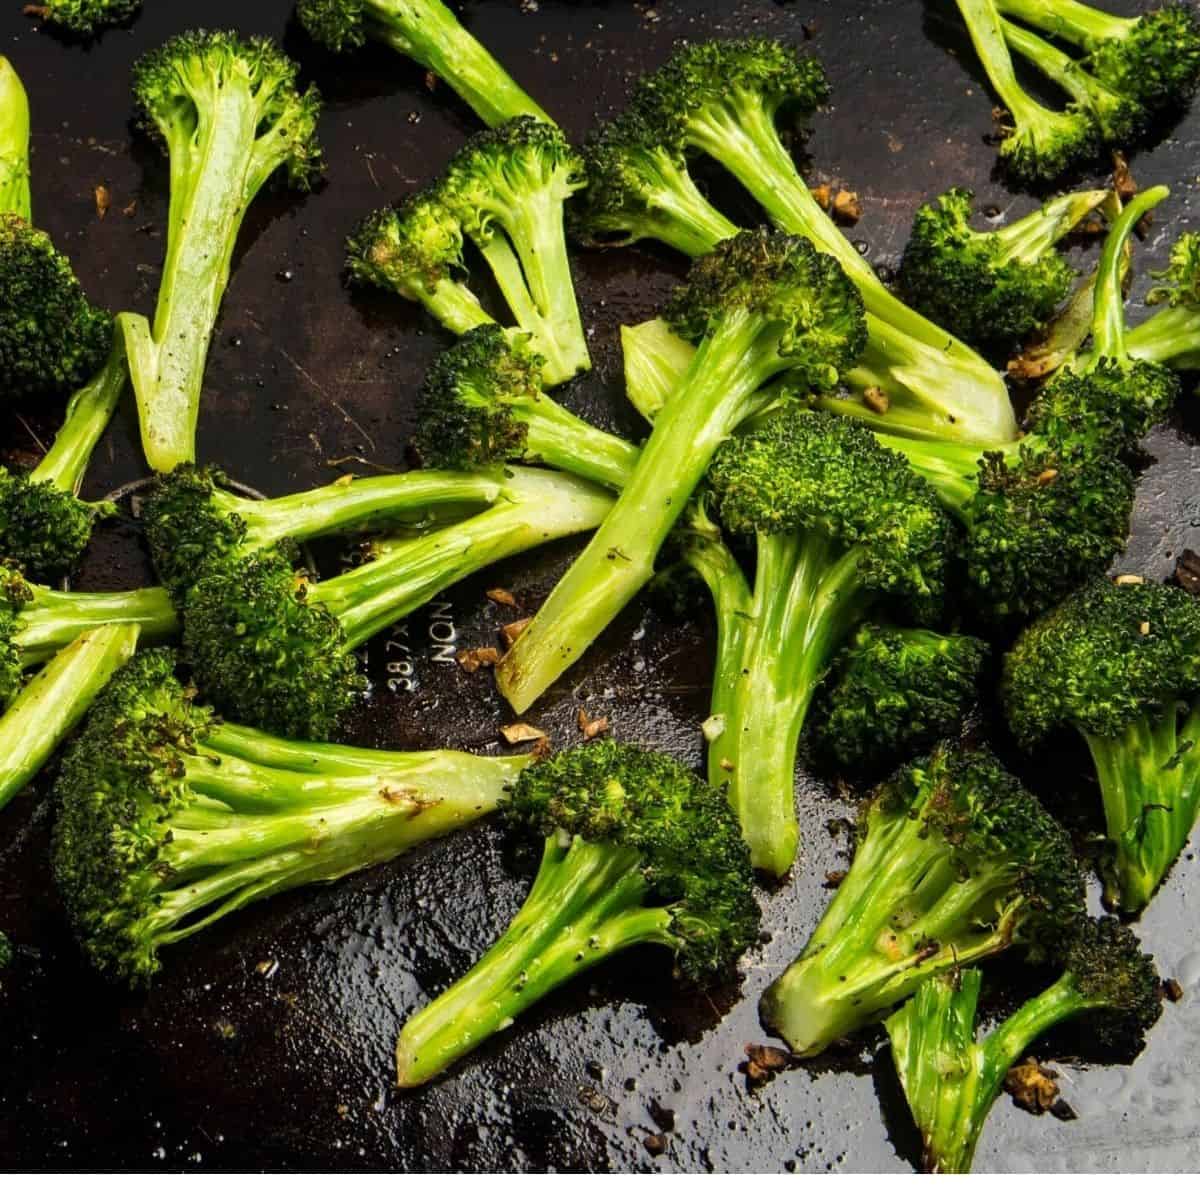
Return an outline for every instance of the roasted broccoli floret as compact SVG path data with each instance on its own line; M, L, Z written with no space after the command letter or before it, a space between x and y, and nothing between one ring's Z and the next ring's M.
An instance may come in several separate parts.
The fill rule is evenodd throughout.
M142 0L47 0L47 3L27 4L24 11L28 15L43 20L67 33L81 37L94 37L108 27L120 25L128 21L140 11Z
M972 636L867 623L861 626L835 659L827 680L817 694L813 723L817 748L841 767L856 772L875 771L929 749L935 742L956 734L976 700L988 654L988 644Z
M450 751L403 753L284 741L253 729L226 724L209 708L198 705L176 678L174 654L161 650L141 653L117 674L95 705L80 736L67 755L54 789L59 812L51 847L55 879L76 934L90 960L104 972L132 983L146 983L160 968L160 951L254 901L311 883L330 882L358 870L392 860L418 844L460 828L493 811L527 758L484 758Z
M1084 737L1094 762L1103 804L1110 855L1104 866L1108 902L1130 912L1140 910L1150 899L1187 842L1200 813L1200 658L1200 603L1184 592L1157 583L1099 581L1091 582L1024 632L1006 657L1002 692L1009 722L1021 743L1031 747L1064 727L1075 727Z
M361 47L368 39L379 42L416 61L451 87L487 125L494 126L521 114L547 121L551 120L517 84L482 44L465 30L449 8L439 0L297 0L297 14L303 27L315 41L338 53Z
M524 338L511 338L493 324L472 330L436 360L422 388L415 444L425 464L450 470L467 471L506 461L542 463L620 490L630 479L639 454L637 447L597 428L564 408L543 391L543 361Z
M1031 1044L1057 1024L1086 1014L1090 1029L1120 1050L1139 1045L1161 1012L1159 981L1151 957L1142 953L1135 935L1110 917L1099 921L1083 920L1070 938L1064 957L1065 970L1056 982L1024 1004L983 1039L976 1041L976 1011L982 980L981 971L951 969L924 981L909 1002L885 1022L897 1072L923 1142L923 1168L936 1173L969 1173L980 1135L1007 1075Z
M170 204L165 257L153 327L140 314L124 313L117 317L125 338L147 462L159 472L195 458L195 432L208 349L229 278L234 249L245 214L258 192L282 168L296 187L307 189L321 159L314 133L321 103L315 89L298 90L298 67L266 38L243 39L234 33L197 31L177 36L135 64L134 89L143 124L162 139L170 161Z
M1057 951L1062 935L1084 912L1083 882L1068 834L989 752L958 750L942 745L929 756L903 768L876 791L862 812L853 862L802 954L764 995L759 1009L765 1026L781 1035L798 1056L815 1056L836 1040L876 1021L938 971L975 962L1018 943L1034 958Z
M26 786L79 721L111 677L135 653L140 628L134 624L108 624L85 631L61 651L17 693L0 718L0 810Z
M794 796L794 774L798 740L815 693L845 638L875 603L885 596L923 618L936 616L942 600L951 527L931 489L894 454L880 448L872 433L846 418L790 405L770 415L753 433L727 440L715 457L707 479L715 506L726 529L755 539L756 563L748 598L736 587L714 589L714 600L733 600L733 607L716 609L722 641L739 649L736 655L720 654L713 709L707 723L710 784L726 787L756 867L779 877L792 867L799 839Z
M855 288L835 260L816 251L808 240L762 230L742 233L697 262L670 307L669 318L679 333L700 345L693 364L644 447L630 479L607 519L498 667L497 678L501 691L518 713L528 708L589 646L652 577L657 553L704 475L721 442L756 411L758 390L785 371L814 387L833 386L861 352L865 336L862 302Z
M566 475L526 468L509 468L490 506L483 512L425 534L377 543L375 560L314 585L296 573L288 554L276 548L237 558L228 569L211 568L190 588L184 608L184 648L204 693L227 714L287 736L326 738L334 734L340 718L366 688L353 649L457 582L495 562L559 538L594 529L610 510L612 493Z
M973 195L964 189L953 189L918 210L901 265L900 283L906 299L918 310L973 345L1006 350L1050 318L1067 297L1074 272L1055 247L1083 221L1109 194L1104 191L1088 191L1053 198L1028 216L986 232L978 232L971 227Z
M497 942L469 972L406 1022L396 1052L399 1085L410 1088L430 1080L498 1031L509 1026L540 998L615 953L637 944L658 944L674 953L677 971L691 981L731 973L740 954L757 939L759 919L748 856L733 816L721 795L667 755L601 739L526 768L500 803L505 816L519 831L546 838L540 866L524 905Z

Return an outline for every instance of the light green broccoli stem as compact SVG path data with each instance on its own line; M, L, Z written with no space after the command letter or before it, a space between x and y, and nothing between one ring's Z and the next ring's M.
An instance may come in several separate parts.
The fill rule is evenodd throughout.
M886 448L904 455L912 468L932 486L942 504L963 523L969 522L971 504L978 491L977 479L985 448L950 443L933 445L908 438L876 433L876 439ZM1019 453L1019 442L1010 446L995 448L1011 459Z
M988 234L988 238L995 238L1003 249L1002 262L1033 264L1053 248L1106 200L1110 193L1105 188L1066 194L1051 198L1035 211Z
M485 47L465 30L453 13L439 0L367 0L369 28L374 37L428 69L448 84L488 126L495 127L517 116L528 115L547 122L552 120L516 83Z
M13 213L27 222L32 220L29 163L30 113L27 94L19 77L7 58L0 54L0 213Z
M621 438L601 430L567 410L542 392L534 401L520 403L515 409L515 415L527 424L526 445L529 457L619 491L626 485L634 473L641 449Z
M1138 18L1124 18L1113 15L1074 0L996 0L996 6L1000 12L1018 19L1048 34L1085 49L1092 49L1101 42L1122 39L1130 34L1138 22Z
M514 469L506 495L481 514L420 537L379 542L380 554L377 560L309 588L310 599L324 603L340 622L350 647L357 646L461 580L494 563L557 539L595 529L609 512L613 502L610 491L557 473Z
M1162 716L1136 718L1118 737L1104 737L1083 731L1096 767L1113 861L1105 873L1107 900L1127 912L1138 912L1147 904L1189 840L1200 811L1200 722L1200 714L1193 707L1181 719L1177 704L1169 702Z
M438 323L459 337L480 326L496 324L495 319L483 308L482 304L468 286L459 280L447 277L438 279L431 284L422 278L402 277L398 279L397 289L399 293L421 304Z
M656 172L666 183L667 187L657 187L646 197L649 211L632 222L638 235L655 239L692 258L709 253L722 242L735 236L739 230L700 191L688 170L680 168L668 153L660 152L656 158Z
M1186 304L1162 309L1126 333L1125 350L1132 359L1156 363L1180 371L1200 369L1200 305Z
M22 689L0 720L0 810L27 785L79 721L115 672L134 655L140 630L136 624L117 624L99 627L83 633L59 653Z
M1001 23L1005 40L1010 48L1036 67L1045 77L1063 89L1079 107L1093 111L1107 138L1109 131L1105 126L1105 111L1108 106L1120 103L1120 98L1083 68L1079 62L1055 46L1025 28L1003 19Z
M621 326L621 334L626 392L628 399L649 424L654 424L660 411L674 393L689 369L696 352L691 343L675 334L664 320L656 318L634 326Z
M511 1026L519 1015L552 990L615 953L639 943L678 944L670 931L672 917L668 908L644 906L648 890L637 850L587 842L578 837L555 833L547 839L539 871L527 899L502 936L468 973L405 1023L397 1042L396 1059L399 1087L415 1087L435 1077L494 1034Z

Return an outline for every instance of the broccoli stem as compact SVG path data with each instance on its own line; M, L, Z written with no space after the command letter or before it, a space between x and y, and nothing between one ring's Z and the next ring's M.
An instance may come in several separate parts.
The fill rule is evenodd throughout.
M1095 764L1105 812L1107 836L1113 850L1113 862L1105 873L1106 901L1130 913L1142 910L1188 842L1200 808L1200 758L1190 751L1200 742L1200 712L1191 707L1181 720L1177 704L1169 703L1163 716L1140 716L1116 737L1105 737L1083 731Z
M461 336L478 326L496 324L495 320L483 307L480 301L466 284L454 279L442 278L430 285L423 280L407 285L400 294L411 293L438 323L457 336Z
M944 443L930 444L907 438L876 433L876 438L884 447L904 455L910 464L934 489L943 505L964 523L968 521L971 503L978 491L977 482L981 459L989 449L962 444ZM1006 447L993 448L1010 460L1018 454L1020 442Z
M673 394L686 374L695 355L695 348L691 343L675 334L665 320L656 318L637 325L620 327L626 394L631 403L649 424L655 423L659 412Z
M124 348L118 336L107 360L96 375L73 395L68 403L66 418L49 450L38 465L31 472L29 478L34 483L44 482L63 492L77 495L93 451L106 430L126 385L128 374Z
M995 0L997 9L1008 16L1012 16L1053 36L1085 49L1091 49L1101 42L1121 39L1129 35L1138 23L1138 18L1124 18L1104 12L1075 0Z
M527 426L526 445L530 458L620 491L632 476L640 455L638 447L579 418L542 393L534 403L520 405L516 412Z
M113 624L92 629L81 634L57 655L23 688L0 720L0 811L29 782L90 707L93 700L118 668L134 655L140 630L135 624Z
M553 833L546 841L541 864L529 895L504 934L473 968L406 1023L397 1042L396 1058L399 1087L416 1087L437 1075L495 1033L510 1026L520 1014L553 989L618 951L639 943L677 944L669 929L672 919L670 909L645 906L648 889L643 870L643 857L636 849L592 844L577 836L568 839Z
M379 40L428 69L448 84L487 125L494 127L520 115L528 115L547 122L552 120L516 83L485 47L465 30L456 17L440 0L371 0L368 17L371 32Z
M1162 309L1126 333L1126 351L1133 359L1161 364L1179 371L1200 369L1200 308L1190 303Z
M27 94L19 77L7 58L0 54L0 212L15 214L28 223L32 220L29 162L30 114Z
M1077 227L1085 217L1103 203L1110 193L1104 189L1071 193L1051 198L1035 211L990 233L988 237L996 239L1003 248L1002 263L1017 262L1027 264L1035 263Z
M631 222L631 240L646 238L657 240L692 258L709 253L722 242L735 236L739 230L702 193L688 170L679 166L670 155L660 150L655 154L654 167L657 183L646 195L646 212Z
M101 593L64 592L31 584L34 599L19 612L13 641L18 650L22 666L29 667L45 662L82 634L116 623L129 623L139 626L142 641L161 640L177 635L181 626L165 589L155 587L123 592Z

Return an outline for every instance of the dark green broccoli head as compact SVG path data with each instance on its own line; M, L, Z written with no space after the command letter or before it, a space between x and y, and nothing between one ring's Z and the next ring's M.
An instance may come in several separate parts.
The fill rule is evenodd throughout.
M322 740L331 739L342 716L367 686L337 618L321 602L309 602L307 581L296 573L285 552L275 548L241 559L234 570L209 572L191 588L184 614L184 652L205 692L219 708L238 715L239 719L286 736Z
M973 345L992 346L1010 345L1050 318L1069 293L1074 271L1053 247L1029 262L1014 256L1005 242L995 233L979 233L971 227L973 193L956 187L918 210L902 261L900 279L905 296L920 312Z
M713 460L709 479L723 524L733 532L780 533L810 531L861 551L858 578L866 588L905 597L917 611L931 615L940 607L952 537L950 522L930 486L910 469L903 455L883 448L865 427L849 418L792 405L772 413L751 433L726 441Z
M866 325L862 297L834 257L818 252L809 240L764 229L743 231L694 263L684 285L677 290L665 314L676 334L697 343L747 314L759 322L776 342L781 370L792 368L807 383L818 388L834 386L840 373L857 362L866 344Z
M35 15L72 34L83 37L92 37L108 27L118 25L132 18L140 10L142 0L45 0L44 3L28 6Z
M1152 109L1182 107L1193 94L1200 79L1200 17L1190 3L1169 3L1142 16L1130 25L1125 36L1103 40L1092 46L1088 64L1097 77L1113 90L1133 98Z
M476 327L436 359L422 387L415 444L425 465L452 470L467 470L524 457L528 428L520 409L545 399L542 389L542 358L530 349L526 338L513 343L497 325Z
M463 270L463 232L460 223L431 189L409 197L396 208L381 209L365 218L346 242L346 270L356 282L393 290L418 303L422 292L432 293L438 284Z
M32 482L28 477L13 475L0 468L0 549L34 578L53 579L69 573L77 563L88 545L98 510L48 481Z
M311 38L334 52L341 52L358 48L366 43L367 0L298 0L296 14L302 26Z
M82 385L104 361L112 343L112 317L107 311L89 304L67 258L55 249L49 237L13 213L0 213L0 386L11 400L31 396L62 395Z
M133 86L144 126L161 136L170 150L189 146L208 126L224 92L237 93L252 105L257 163L251 183L258 187L279 167L286 167L292 185L306 189L321 169L321 152L315 136L321 103L315 87L301 92L298 86L299 67L268 38L243 38L234 33L197 30L178 35L141 58L133 68Z
M510 820L545 837L562 832L591 842L633 848L640 854L651 903L670 907L680 969L692 979L729 968L758 935L759 918L750 859L735 816L724 796L668 755L602 739L558 754L522 771L501 806Z
M22 688L24 670L19 649L15 639L21 627L20 613L33 599L33 592L21 573L10 564L0 562L0 710L4 709Z
M1012 127L1002 126L1004 136L999 147L999 156L1005 166L1018 180L1034 182L1056 179L1081 162L1094 157L1100 149L1094 119L1089 113L1076 109L1060 112L1042 107L1037 113Z
M1147 293L1147 303L1156 304L1166 303L1172 307L1200 304L1200 233L1184 233L1174 244L1171 251L1168 266L1164 271L1152 273L1160 282Z
M955 733L976 699L988 650L987 643L969 636L870 624L862 624L834 661L827 682L818 696L815 722L819 747L840 765L857 771L874 770L881 764L906 758Z
M968 531L963 552L974 606L986 618L1001 623L1039 615L1081 583L1106 569L1128 540L1135 492L1135 476L1121 461L1108 455L1058 451L1048 444L1023 444L1015 461L998 452L984 454L977 479L977 489L965 514Z
M172 873L168 858L171 815L190 804L190 793L184 777L183 757L212 723L209 711L191 706L174 675L175 661L169 650L140 653L117 673L93 706L84 729L67 754L54 789L60 815L53 834L52 857L55 880L73 928L95 964L120 978L141 982L154 974L159 966L154 931L163 880Z
M1117 737L1132 721L1152 715L1200 690L1200 604L1185 592L1153 582L1114 583L1103 578L1086 585L1022 633L1006 657L1002 690L1008 721L1019 740L1031 748L1057 728L1070 724L1098 737Z

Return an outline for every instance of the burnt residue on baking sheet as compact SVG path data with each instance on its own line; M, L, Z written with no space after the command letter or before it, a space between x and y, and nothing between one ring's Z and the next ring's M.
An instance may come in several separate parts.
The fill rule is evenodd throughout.
M678 991L663 953L632 953L564 989L438 1084L405 1096L392 1089L392 1041L405 1015L472 963L519 905L523 866L496 828L479 829L333 887L279 898L251 908L177 947L148 995L106 988L76 956L49 884L46 779L0 816L0 923L19 945L19 964L0 987L0 1167L157 1169L910 1170L918 1149L879 1030L808 1064L780 1067L755 1016L759 993L798 951L828 899L827 876L845 868L847 841L826 827L853 812L854 795L804 776L798 780L806 842L795 876L766 894L763 943L746 957L742 982L709 992ZM66 47L37 31L14 0L0 6L0 46L24 75L34 108L34 208L99 302L147 311L156 293L166 214L166 167L155 149L130 132L128 74L133 58L193 21L279 36L326 93L327 182L308 198L264 195L251 210L211 356L200 433L200 454L268 494L327 482L363 462L403 465L417 386L445 336L410 306L342 287L340 241L362 214L423 184L476 126L470 112L408 62L377 48L340 61L317 51L289 21L291 0L149 3L139 21L89 47ZM816 180L859 193L864 212L853 233L874 263L894 267L916 204L952 184L973 186L982 205L1022 214L1034 203L994 179L990 99L945 6L912 0L666 0L662 3L474 0L461 6L466 21L574 136L621 102L631 77L663 60L676 39L762 31L807 44L825 60L836 99L810 140ZM1163 971L1183 988L1134 1066L1084 1067L1067 1040L1037 1048L1078 1119L1068 1124L998 1103L977 1155L977 1170L1179 1170L1192 1167L1200 1123L1200 963L1194 914L1200 871L1189 850L1140 926ZM499 627L533 611L569 558L569 545L502 565L464 584L367 649L374 696L355 717L348 736L367 745L497 750L506 714L485 668L468 675L455 661L458 650L497 644ZM638 603L528 717L560 746L579 739L578 710L608 718L614 736L667 748L699 766L712 637L705 613L683 625ZM564 392L576 409L630 437L642 432L622 393L618 326L655 313L683 266L669 254L642 248L576 255L577 279L596 369ZM1166 578L1184 549L1200 549L1200 462L1185 401L1179 423L1152 434L1127 569ZM1132 161L1137 180L1174 186L1138 256L1135 298L1192 212L1200 109ZM79 585L121 587L148 578L135 529L119 524L98 537ZM97 494L142 475L133 413L124 411L97 457L87 491ZM1087 786L1082 758L1067 744L1022 769L1036 789L1064 804ZM23 412L0 427L0 447L22 453L53 431L55 415ZM107 213L97 213L96 186L108 188ZM517 607L487 598L500 587Z

